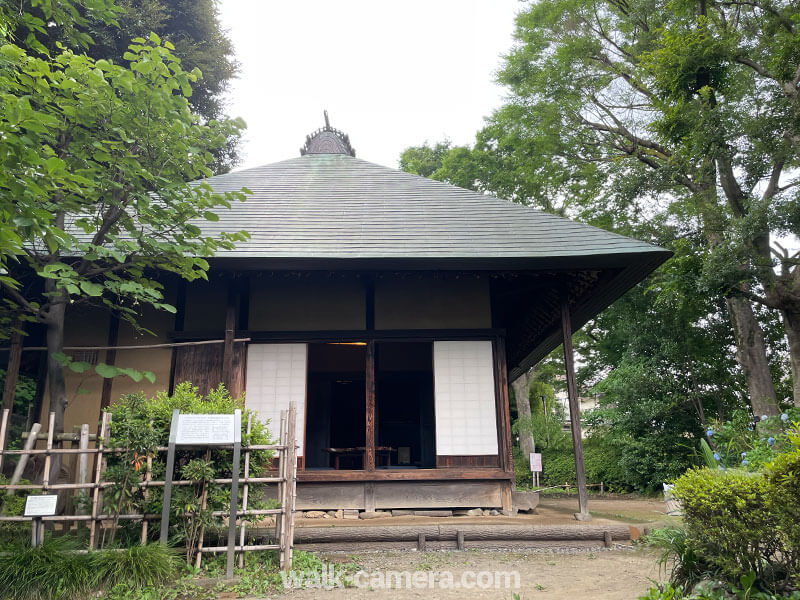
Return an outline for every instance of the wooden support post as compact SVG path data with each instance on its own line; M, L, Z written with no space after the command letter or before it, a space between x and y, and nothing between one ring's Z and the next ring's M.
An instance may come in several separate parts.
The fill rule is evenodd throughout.
M366 512L375 512L376 508L375 497L375 487L374 482L364 482L364 506Z
M102 493L100 483L104 467L105 459L102 451L108 434L108 430L111 414L103 411L101 419L100 432L98 437L97 446L98 451L95 458L95 470L93 496L91 514L89 544L89 550L94 549L99 521L97 517L100 513L101 497Z
M507 371L505 348L505 340L501 338L495 338L492 343L493 349L494 371L495 376L496 412L498 435L499 466L506 472L513 473L514 469L511 435L510 406L509 401Z
M88 479L88 453L81 453L77 455L76 463L75 476L74 480L76 484L85 484ZM78 450L88 450L89 442L89 424L82 424L79 429ZM80 489L75 492L74 498L77 506L77 514L86 514L86 510L85 499L88 495L86 489Z
M145 483L152 481L153 456L148 456L146 462ZM146 546L148 536L149 522L146 518L142 520L141 544ZM143 494L145 501L148 499L149 493L148 487L144 487Z
M120 323L118 315L113 312L110 318L107 345L113 348L106 350L105 363L111 366L115 365L116 359L116 349L112 347L117 346L118 342L119 325ZM103 379L100 408L101 412L107 408L111 402L113 382L113 378L109 377Z
M465 544L464 533L461 529L457 531L457 536L456 541L457 549L461 551L465 550Z
M424 533L419 533L418 536L417 543L417 547L418 551L422 552L426 551L427 548L426 543L426 537Z
M222 378L225 386L229 392L233 389L234 377L234 344L236 321L236 312L237 296L234 283L231 279L228 284L225 325Z
M280 548L280 567L284 569L286 548L285 545L285 535L286 521L288 517L286 508L287 504L286 490L287 486L286 478L287 471L288 449L279 450L278 465L278 498L282 511L276 520L276 535ZM280 415L279 444L286 447L288 435L286 428L287 424L287 410L282 410Z
M249 484L246 482L249 477L250 452L249 448L252 423L252 413L248 413L247 418L246 432L247 438L246 437L247 448L245 452L244 463L244 480L242 496L242 510L246 512L248 508L249 492ZM244 547L246 539L246 518L244 515L240 527L240 546ZM244 568L244 551L239 556L239 568Z
M9 352L9 357L7 367L2 399L2 409L5 410L13 411L13 404L20 367L23 339L21 328L21 323L18 319L13 326L14 330L11 337Z
M561 304L561 314L563 343L571 428L576 472L576 482L578 490L579 510L575 515L576 519L582 521L592 520L588 508L588 498L585 473L580 416L580 410L574 366L574 355L572 343L572 331L570 310L566 298Z
M375 340L368 340L366 350L366 440L363 467L365 471L375 471L375 358Z
M287 469L288 467L287 478L288 498L286 532L287 548L285 560L285 566L287 570L292 569L294 536L294 517L296 498L297 450L296 427L296 406L294 402L290 402L290 405L287 418Z
M15 469L9 482L10 485L17 485L21 479L29 457L28 453L21 454L17 463ZM24 444L23 450L28 451L32 449L35 446L41 426L39 423L33 423L30 433ZM8 492L13 495L13 491Z
M234 569L236 538L236 527L238 507L238 492L240 472L241 436L241 410L237 408L234 412L234 437L231 482L230 510L228 526L228 549L226 567L226 579L233 579Z

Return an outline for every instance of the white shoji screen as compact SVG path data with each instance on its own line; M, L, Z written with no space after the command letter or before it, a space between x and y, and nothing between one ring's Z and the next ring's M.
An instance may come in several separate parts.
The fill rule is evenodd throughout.
M498 455L493 359L491 341L434 341L434 360L436 447L436 455Z
M274 439L278 439L281 411L287 409L290 401L295 401L297 410L297 439L299 446L299 455L303 455L304 439L304 416L306 392L307 344L250 344L248 348L246 384L246 407L256 411L262 419L270 419L269 427Z

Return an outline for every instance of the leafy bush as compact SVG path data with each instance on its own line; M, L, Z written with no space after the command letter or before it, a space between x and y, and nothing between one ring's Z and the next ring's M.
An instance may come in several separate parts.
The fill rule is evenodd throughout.
M779 416L760 416L754 421L746 411L740 410L734 412L730 420L723 422L712 422L706 432L706 438L718 464L725 467L736 467L751 471L757 471L784 453L791 451L793 447L790 437L793 423L800 421L800 408L791 408Z
M797 587L800 581L800 510L797 506L800 490L797 474L800 470L800 435L796 431L787 434L793 450L779 457L762 472L752 473L737 469L692 469L675 482L674 494L683 504L688 540L692 547L729 582L737 582L742 575L752 572L759 584L771 590L789 590Z
M109 456L105 479L114 483L105 493L104 498L111 514L130 512L161 513L163 490L151 487L145 496L144 489L135 485L144 479L146 459L152 458L154 477L163 477L165 470L165 456L156 454L156 447L167 445L173 409L178 409L183 413L223 414L243 409L242 442L261 445L273 443L267 424L259 421L253 412L244 410L242 399L232 399L222 385L202 397L196 388L185 382L178 385L171 396L161 391L150 399L141 394L126 395L110 407L112 418L110 445L123 451ZM222 521L211 517L212 512L229 508L229 488L211 483L210 479L231 477L232 451L227 449L217 449L207 454L202 450L180 448L176 453L175 468L181 477L194 481L193 485L174 488L171 506L172 513L170 537L173 541L185 543L187 562L191 562L199 535L203 529L207 532L214 527L222 528ZM272 452L255 451L250 453L250 476L263 476L270 467ZM264 500L263 486L251 485L251 508L272 508ZM135 540L140 528L133 522L120 523L123 538ZM251 433L246 435L246 422L248 414L252 416ZM159 535L156 523L150 530L152 536ZM205 493L205 504L200 500Z
M604 437L597 435L584 439L584 459L587 482L595 484L603 482L608 490L623 492L632 490L625 478L625 472L620 463L621 459L621 451ZM541 480L542 486L550 486L561 485L567 482L574 483L576 479L574 460L574 454L570 443L568 447L542 448L543 471ZM514 463L517 470L517 481L520 485L523 472L530 482L530 469L528 460L520 456Z
M693 584L714 570L698 553L692 544L685 529L680 527L667 527L654 530L645 537L644 542L649 546L660 549L662 553L659 559L659 566L665 571L670 570L669 576L670 584L677 587L671 591L680 590Z

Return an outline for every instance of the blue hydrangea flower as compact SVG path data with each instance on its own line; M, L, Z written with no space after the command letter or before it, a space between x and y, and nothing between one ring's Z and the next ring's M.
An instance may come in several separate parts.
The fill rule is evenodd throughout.
M743 466L747 466L749 463L749 461L745 459L746 460L742 460L741 463Z
M746 458L745 457L747 453L746 452L742 452L741 455L742 458Z
M712 437L714 432L713 431L713 430L709 428L706 433L707 437Z
M721 459L720 455L716 452L715 452L713 456L714 456L715 460L720 461Z
M768 419L767 415L762 415L760 418L761 421L764 421Z
M769 437L767 441L768 445L770 445L771 446L775 444L775 438L773 437Z
M790 416L786 413L783 413L780 418L781 418L781 421L786 422L788 421L789 417Z

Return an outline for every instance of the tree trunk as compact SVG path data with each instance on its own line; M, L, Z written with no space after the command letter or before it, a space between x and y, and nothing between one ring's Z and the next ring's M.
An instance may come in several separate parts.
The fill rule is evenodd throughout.
M64 416L67 404L67 399L65 381L62 365L53 357L57 353L62 353L64 344L64 327L67 298L66 293L62 293L61 297L53 298L46 322L47 329L46 334L47 351L48 359L47 365L49 400L49 410L55 413L54 424L54 433L60 433L64 431ZM55 483L60 473L61 465L61 454L55 454L51 457L50 482ZM54 287L48 280L46 288ZM51 292L55 290L46 290Z
M788 339L792 379L793 402L795 406L800 407L800 310L782 310L785 331Z
M754 416L769 415L776 415L780 412L777 402L772 377L767 360L766 347L763 331L756 317L748 300L739 296L731 296L725 299L730 316L736 340L736 350L737 360L742 368L746 378L751 405Z
M518 415L518 419L523 419L529 424L531 420L530 393L530 384L535 374L535 370L531 369L512 382L512 387L514 391ZM525 428L525 430L518 429L519 440L519 444L522 455L527 459L531 453L535 451L535 443L532 433L529 429Z

